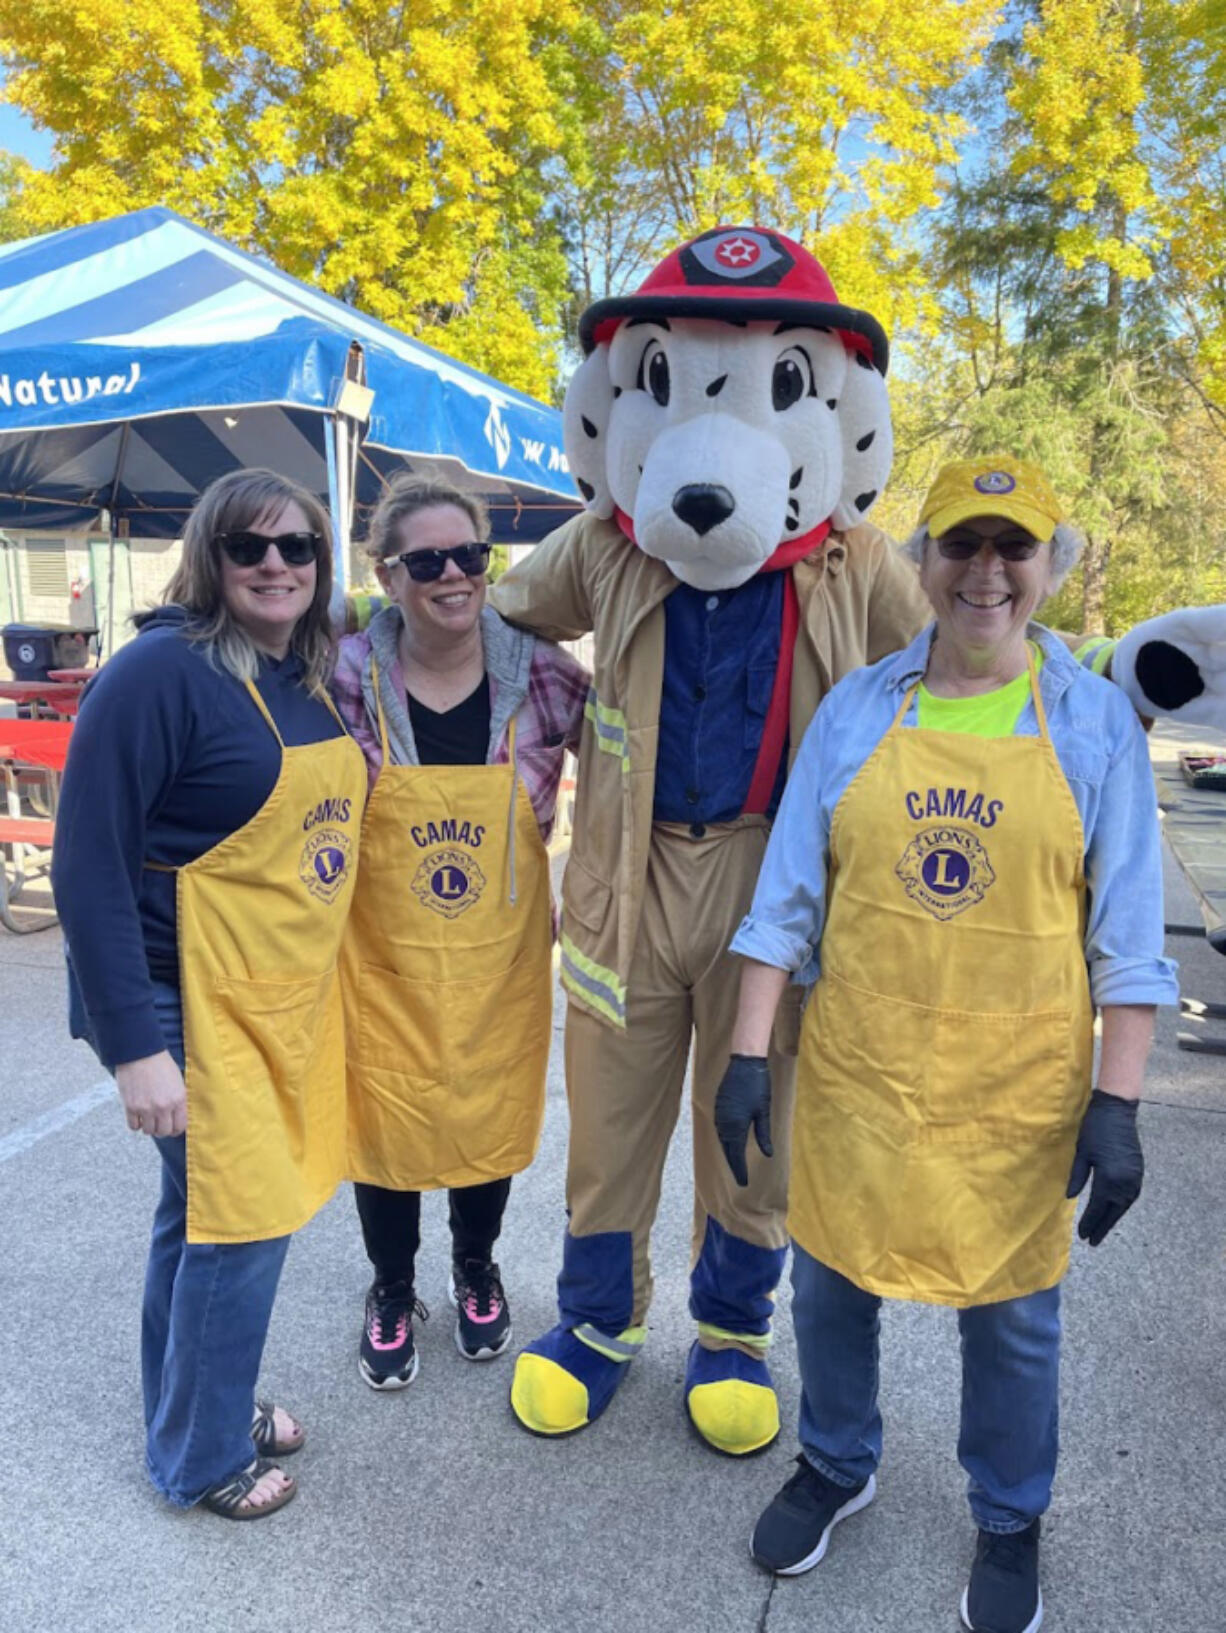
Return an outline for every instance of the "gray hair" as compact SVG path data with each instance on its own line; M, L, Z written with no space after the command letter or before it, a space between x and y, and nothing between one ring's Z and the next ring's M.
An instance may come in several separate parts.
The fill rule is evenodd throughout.
M1086 542L1084 536L1070 524L1062 522L1056 525L1051 540L1051 582L1048 594L1055 594L1081 557ZM921 566L930 536L927 525L920 525L900 548L903 555Z

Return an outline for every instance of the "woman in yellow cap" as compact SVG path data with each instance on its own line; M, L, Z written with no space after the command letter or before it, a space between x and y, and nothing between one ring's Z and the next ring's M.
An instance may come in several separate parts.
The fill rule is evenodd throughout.
M775 1006L790 978L816 985L804 1017L788 1206L802 1392L799 1468L758 1520L751 1551L769 1571L796 1575L819 1563L834 1525L872 1501L882 1440L877 1388L879 1307L884 1297L957 1307L963 1344L961 1458L979 1540L961 1610L976 1633L1035 1633L1042 1616L1037 1540L1057 1461L1059 1286L1068 1264L1074 1197L1094 1174L1079 1233L1096 1246L1137 1196L1143 1167L1134 1121L1156 1004L1177 1001L1174 966L1162 956L1161 863L1155 797L1142 730L1123 694L1084 668L1031 616L1073 565L1081 547L1040 470L1001 456L953 463L935 479L910 546L937 617L909 648L845 679L827 697L804 739L772 834L752 907L731 946L746 957L733 1050L714 1113L729 1162L742 1183L748 1130L769 1150L770 1081L765 1058ZM1102 1057L1092 1093L1093 1009L1102 1012Z
M142 1305L142 1361L149 1474L169 1501L242 1520L268 1515L293 1497L296 1484L272 1462L300 1448L304 1432L285 1411L254 1400L256 1377L288 1238L330 1195L345 1172L343 1028L336 963L353 884L365 783L363 756L344 731L324 688L333 653L328 613L332 552L327 514L315 495L265 469L224 476L205 491L185 527L181 561L162 607L140 619L140 634L108 661L86 693L73 736L57 819L53 881L72 966L72 1024L115 1073L129 1128L155 1138L163 1167Z

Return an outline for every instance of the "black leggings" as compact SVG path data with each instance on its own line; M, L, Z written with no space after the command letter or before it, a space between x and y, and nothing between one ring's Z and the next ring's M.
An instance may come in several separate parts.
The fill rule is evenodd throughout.
M404 1280L413 1285L415 1258L420 1242L420 1192L398 1191L355 1182L354 1191L367 1254L374 1268L376 1283L385 1284ZM489 1260L499 1233L511 1185L510 1177L478 1185L449 1190L449 1207L453 1262L458 1264L466 1259Z

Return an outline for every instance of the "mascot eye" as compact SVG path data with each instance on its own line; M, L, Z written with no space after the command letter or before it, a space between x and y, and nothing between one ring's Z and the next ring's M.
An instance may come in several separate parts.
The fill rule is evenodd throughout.
M652 340L645 349L639 367L636 385L638 389L647 389L659 406L667 406L670 398L670 376L668 360L658 340Z
M809 358L803 349L797 347L788 349L776 362L773 370L771 386L773 408L780 413L788 409L805 396L814 394L812 370Z

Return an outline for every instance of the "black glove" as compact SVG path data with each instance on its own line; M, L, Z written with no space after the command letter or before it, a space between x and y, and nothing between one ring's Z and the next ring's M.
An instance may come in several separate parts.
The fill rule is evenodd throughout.
M1092 1246L1098 1246L1136 1200L1141 1190L1145 1163L1136 1129L1137 1102L1096 1089L1091 1097L1080 1128L1067 1195L1070 1199L1080 1194L1093 1169L1090 1197L1079 1222L1078 1234Z
M739 1185L747 1186L746 1148L751 1123L760 1149L767 1158L773 1155L770 1127L771 1082L767 1057L733 1054L718 1089L715 1101L714 1118L717 1134L733 1176Z

